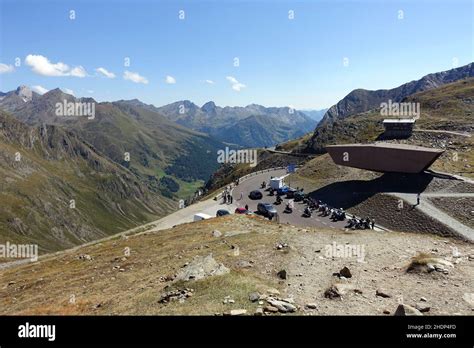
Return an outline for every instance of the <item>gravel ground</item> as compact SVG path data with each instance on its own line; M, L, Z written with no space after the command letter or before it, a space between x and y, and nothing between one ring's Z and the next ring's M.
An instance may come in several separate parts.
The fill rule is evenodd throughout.
M383 311L393 314L399 302L414 306L427 306L431 309L423 315L451 315L455 314L474 315L474 306L463 299L464 295L474 292L474 261L467 256L473 252L472 245L458 241L426 235L365 231L346 233L317 233L309 231L305 233L294 234L291 240L295 249L288 271L289 275L286 283L288 296L293 295L301 306L310 303L315 303L318 309L306 311L314 315L384 315ZM435 271L431 273L407 273L406 268L411 258L420 252L425 252L451 261L455 265L445 274ZM325 249L334 244L338 246L364 247L365 259L360 263L357 256L341 257L329 257ZM325 290L334 283L349 284L362 293L351 291L341 298L330 299L323 296ZM344 281L332 275L347 266L353 276ZM381 290L391 296L386 298L375 295L376 291ZM461 257L453 259L453 248L460 252Z
M429 199L437 208L442 210L454 217L463 223L474 229L474 198L468 197L434 197Z

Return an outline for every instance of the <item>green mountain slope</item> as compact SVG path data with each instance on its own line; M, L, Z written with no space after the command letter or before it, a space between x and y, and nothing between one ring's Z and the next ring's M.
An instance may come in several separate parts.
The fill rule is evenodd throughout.
M0 174L2 178L0 186L0 243L37 243L42 252L59 250L110 235L162 216L175 208L175 202L151 192L141 180L129 170L109 160L75 134L53 125L43 125L39 127L29 127L0 110Z

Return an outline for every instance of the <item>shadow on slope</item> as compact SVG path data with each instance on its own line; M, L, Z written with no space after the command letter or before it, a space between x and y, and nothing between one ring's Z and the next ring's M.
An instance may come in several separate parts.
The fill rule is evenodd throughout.
M416 193L423 192L434 178L434 175L428 173L412 174L387 173L375 179L369 181L357 180L353 180L333 183L323 187L310 193L311 197L318 199L334 207L340 207L348 209L357 205L365 201L371 197L379 193L395 192L406 193Z

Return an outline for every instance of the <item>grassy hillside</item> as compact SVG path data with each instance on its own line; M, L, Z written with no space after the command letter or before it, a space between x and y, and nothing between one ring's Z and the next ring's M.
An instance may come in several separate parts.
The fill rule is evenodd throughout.
M415 129L429 129L453 131L472 131L474 122L474 102L472 98L474 94L474 78L470 78L427 91L414 94L406 98L403 102L420 103L421 114L415 125ZM379 108L370 111L349 116L343 119L338 119L331 123L326 123L316 128L312 139L307 143L306 151L321 153L325 152L324 147L331 144L358 142L370 142L376 140L383 132L383 119L389 118L381 115Z
M463 294L472 290L474 270L468 256L472 251L471 244L427 234L423 235L368 230L347 232L328 229L298 228L292 225L272 223L257 217L234 215L181 225L171 229L116 238L45 258L36 263L26 264L14 269L0 270L0 275L5 285L0 290L0 315L24 314L43 315L223 315L234 309L245 309L247 315L254 315L259 307L264 309L265 315L283 315L267 311L269 298L289 299L296 309L291 315L382 315L387 312L393 314L401 297L413 307L422 295L428 299L431 309L423 315L472 314L471 306L462 299ZM228 273L187 281L174 278L197 257L209 256L228 269ZM447 259L452 261L452 250L454 246L462 256L447 273L408 273L407 269L414 257L420 253L428 253L434 261ZM331 257L326 250L333 245L355 245L363 247L363 262L357 262L356 256L342 257ZM330 286L344 283L348 291L341 298L331 299L323 295ZM179 301L160 302L161 295L173 290L193 293ZM344 267L348 267L353 276L343 282L333 275ZM391 298L383 298L375 294L382 287ZM287 279L283 280L276 275L281 270L287 271ZM249 295L256 293L258 301L251 302ZM213 237L213 230L219 230L223 236ZM276 248L284 242L288 247ZM131 253L125 255L126 247Z
M0 185L0 243L38 243L42 252L60 250L108 235L113 234L164 215L175 207L174 202L151 192L139 178L131 172L104 157L88 144L74 134L55 126L28 127L0 110L0 174L3 179ZM22 155L18 162L15 158L17 154ZM75 207L70 203L74 200Z
M432 168L448 172L461 174L469 177L473 177L474 156L472 150L474 144L473 138L449 133L453 132L471 133L474 128L474 78L470 78L427 91L421 92L410 96L403 101L420 103L420 118L416 121L414 134L407 140L393 140L397 142L443 149L447 151L434 163ZM380 114L378 109L367 112L350 116L336 121L319 126L315 131L312 139L308 141L303 151L314 153L325 153L325 145L351 143L369 143L375 141L382 135L384 130L382 122L385 117ZM434 132L416 131L417 130L434 130Z

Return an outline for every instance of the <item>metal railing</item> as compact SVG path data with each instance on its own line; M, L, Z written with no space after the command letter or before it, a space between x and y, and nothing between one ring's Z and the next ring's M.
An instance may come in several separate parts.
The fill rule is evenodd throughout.
M274 167L249 173L243 176L238 179L239 183L239 184L249 178L257 175L272 171L287 169L287 167L283 166L279 167ZM229 187L231 194L235 186L235 182L233 182L226 186ZM218 199L222 198L222 192L214 196L214 200L218 200ZM296 165L295 165L295 169L296 169L300 166Z

